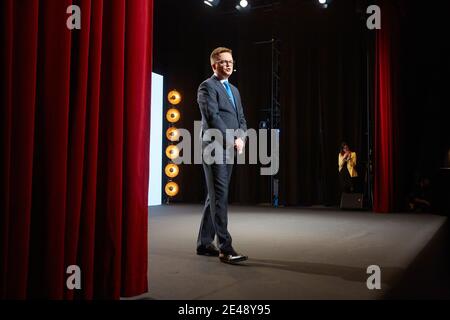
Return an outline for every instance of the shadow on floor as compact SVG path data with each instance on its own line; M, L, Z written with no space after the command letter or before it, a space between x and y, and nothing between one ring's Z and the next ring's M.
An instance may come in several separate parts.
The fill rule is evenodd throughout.
M300 262L296 261L274 260L250 259L247 263L235 266L246 267L269 268L300 273L338 277L348 281L359 282L365 283L369 276L364 268L318 263ZM390 267L382 267L382 274L381 281L382 283L390 286L397 281L399 276L404 270L400 268Z
M385 296L386 299L450 299L450 228L448 218L431 240L411 264L398 282Z

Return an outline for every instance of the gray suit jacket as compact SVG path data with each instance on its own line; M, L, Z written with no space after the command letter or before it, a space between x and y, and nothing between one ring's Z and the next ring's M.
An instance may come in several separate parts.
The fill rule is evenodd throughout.
M202 123L201 138L207 129L212 128L218 129L222 134L224 143L226 142L229 144L234 145L234 138L230 139L226 141L227 138L225 134L227 129L241 129L242 131L236 136L243 138L244 142L246 137L247 126L240 95L238 89L230 83L230 85L236 104L237 112L230 99L224 86L217 77L213 76L201 83L198 89L198 97L197 99L202 117ZM209 136L204 138L209 140Z

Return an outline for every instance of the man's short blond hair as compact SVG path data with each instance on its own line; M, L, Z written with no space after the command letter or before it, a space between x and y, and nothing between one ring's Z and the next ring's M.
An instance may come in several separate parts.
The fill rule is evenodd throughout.
M216 47L212 52L210 56L211 65L213 65L216 61L217 60L219 55L222 53L226 52L232 54L232 50L228 48L224 47Z

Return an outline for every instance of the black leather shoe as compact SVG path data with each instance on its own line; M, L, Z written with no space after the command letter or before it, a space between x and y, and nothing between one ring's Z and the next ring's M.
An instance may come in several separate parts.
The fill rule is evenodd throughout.
M228 252L220 252L219 257L220 261L225 263L234 264L244 261L248 259L248 257L243 255L239 254L233 250L234 251Z
M215 246L211 244L212 245L198 247L197 250L197 255L211 256L215 256L215 257L219 256L219 251Z

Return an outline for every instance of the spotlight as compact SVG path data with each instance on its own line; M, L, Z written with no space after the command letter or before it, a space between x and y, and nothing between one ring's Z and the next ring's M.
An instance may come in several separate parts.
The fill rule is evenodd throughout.
M167 94L167 99L170 105L170 106L166 113L166 118L169 123L169 127L166 131L166 138L170 141L165 151L166 156L172 161L176 160L180 155L180 149L176 145L172 144L180 139L180 131L173 124L180 120L181 115L179 110L175 107L181 102L182 98L181 94L176 90L172 90ZM169 203L169 199L175 196L179 192L179 188L178 184L170 180L171 179L177 177L179 173L179 168L176 164L172 163L168 163L165 167L164 171L169 181L168 182L165 187L165 192L167 196L167 204ZM219 1L217 0L208 0L203 2L208 5L211 6L217 5Z
M174 178L178 175L179 171L179 167L175 164L174 163L170 163L166 165L165 170L165 174L170 178Z
M174 142L178 141L179 139L179 132L177 128L173 127L169 127L166 132L166 136L169 141Z
M175 105L179 104L181 101L181 95L177 90L173 90L168 93L168 97L167 97L170 104Z
M267 121L265 120L263 120L259 122L259 128L262 129L268 129L269 127L269 123L268 119Z
M216 7L219 4L220 0L205 0L203 1L205 5L212 7Z
M240 4L237 4L235 8L239 11L244 11L250 9L250 4L248 0L240 0L239 3Z
M179 189L179 187L177 183L170 181L172 182L168 182L165 187L165 191L168 196L173 197L178 193Z
M324 8L327 8L330 1L331 0L318 0L319 4Z
M167 121L171 123L175 123L175 122L179 121L180 117L180 112L176 109L172 108L167 111L166 116Z
M180 152L179 148L175 145L169 145L166 149L166 155L170 160L174 160L174 159L178 158Z

